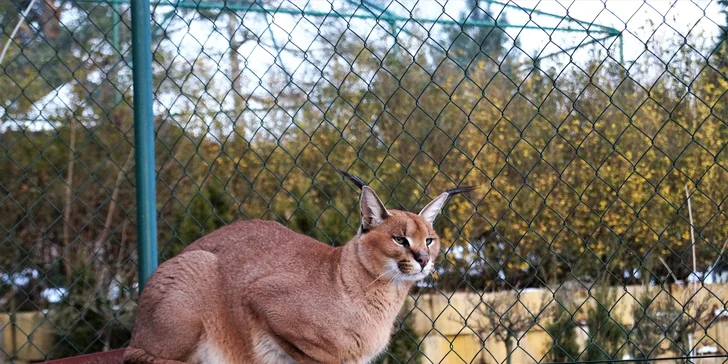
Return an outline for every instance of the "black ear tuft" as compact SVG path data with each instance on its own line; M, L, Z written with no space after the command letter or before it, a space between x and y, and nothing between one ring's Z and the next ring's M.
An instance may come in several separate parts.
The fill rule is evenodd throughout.
M367 186L367 183L363 181L360 177L353 175L347 172L336 169L338 173L352 181L359 189L361 189L366 186Z
M477 189L480 186L460 186L462 187L457 187L444 191L449 195L447 196L452 196L463 193L470 192Z

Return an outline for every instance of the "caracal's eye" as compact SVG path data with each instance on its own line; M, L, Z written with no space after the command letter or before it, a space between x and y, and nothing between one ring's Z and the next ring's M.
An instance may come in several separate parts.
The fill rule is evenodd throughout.
M392 238L394 242L402 246L407 247L409 246L409 241L404 237L393 236Z
M429 246L434 242L434 239L432 238L427 238L426 241L426 245Z

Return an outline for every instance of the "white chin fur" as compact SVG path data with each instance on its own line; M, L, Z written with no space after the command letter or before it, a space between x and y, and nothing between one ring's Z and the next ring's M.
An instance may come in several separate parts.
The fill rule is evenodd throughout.
M423 279L432 273L434 269L434 264L430 261L424 268L421 272L419 272L408 274L402 274L397 278L404 281L418 281Z
M418 272L420 273L408 274L402 274L398 279L402 281L418 281L423 279L429 275L424 272Z
M425 267L422 271L408 274L400 271L397 262L393 259L385 269L390 273L385 275L389 279L393 281L418 281L424 279L434 271L434 264L430 261ZM412 266L415 266L419 267L416 262L412 261Z

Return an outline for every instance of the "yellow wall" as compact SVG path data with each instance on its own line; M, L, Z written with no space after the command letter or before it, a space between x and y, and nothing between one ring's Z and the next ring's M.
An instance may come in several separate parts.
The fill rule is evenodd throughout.
M423 295L417 299L417 309L413 312L416 330L422 335L426 335L424 339L424 354L434 363L505 363L506 353L504 343L494 338L487 338L484 348L474 331L464 325L461 316L469 316L468 323L477 323L480 311L473 308L480 302L480 297L474 293L457 292L449 294L431 294ZM549 335L545 333L541 327L535 326L522 335L512 355L512 363L534 363L543 358L551 341ZM629 328L633 323L631 311L644 286L630 286L625 288L617 287L617 301L610 316ZM699 341L699 346L708 345L728 347L728 320L716 320L709 328L708 332L696 332L694 340ZM725 285L707 285L702 289L699 285L694 300L708 300L711 313L713 306L723 307L722 302L728 302L728 292ZM533 311L552 299L552 294L544 290L529 290L520 295L519 301ZM569 293L575 307L582 306L576 313L575 320L583 320L590 305L596 302L583 290ZM688 287L688 292L673 285L673 296L681 300L692 295L694 287ZM586 328L577 331L579 336L578 342L583 343L588 338ZM511 293L500 297L513 301L515 296ZM539 325L546 326L549 321L539 319ZM698 363L709 364L712 360L702 359ZM485 294L485 301L489 301L488 296L493 294ZM512 309L524 309L518 306Z
M9 362L9 358L1 352L10 353L15 352L15 362L20 361L33 361L46 359L44 353L49 352L53 345L53 331L50 323L42 312L22 312L14 314L14 319L15 325L11 325L9 315L5 313L0 313L0 352L0 363ZM13 329L15 336L15 343L13 343Z
M505 363L506 353L503 343L493 338L487 339L485 349L472 329L464 325L461 315L470 315L474 310L475 304L479 302L479 296L473 293L458 292L451 294L424 294L417 298L417 308L412 312L415 322L415 328L424 338L424 351L429 360L436 363ZM44 359L43 352L48 352L52 346L52 327L41 312L25 312L16 314L16 341L14 347L12 341L12 330L8 315L0 313L0 349L10 353L13 347L18 348L16 358L27 361ZM512 356L512 364L535 363L544 356L546 347L550 345L550 337L539 327L533 327L521 337ZM631 310L643 287L617 288L619 301L612 310L612 317L628 327L632 325ZM701 345L714 345L713 340L724 347L728 347L728 321L716 320L709 328L707 332L697 332L695 336ZM706 300L721 307L728 301L728 285L709 285L699 289L697 294L693 299ZM520 294L519 301L532 311L551 299L551 294L543 290L529 290ZM584 291L570 292L569 296L575 305L583 305L576 313L576 320L583 320L590 304L595 301ZM709 364L721 362L710 359L700 359L696 364ZM581 344L587 339L586 331L578 330L580 336L578 340ZM478 310L468 318L471 324L478 321ZM513 301L513 292L496 296ZM681 289L674 287L673 295L679 298L683 297ZM545 326L549 322L539 319L539 324ZM8 361L0 355L0 363Z

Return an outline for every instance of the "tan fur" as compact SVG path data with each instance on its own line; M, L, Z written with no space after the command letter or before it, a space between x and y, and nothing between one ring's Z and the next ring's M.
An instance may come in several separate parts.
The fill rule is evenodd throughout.
M382 353L390 339L393 323L413 283L429 274L440 247L439 239L428 220L418 215L401 211L387 211L372 192L365 187L362 197L362 213L381 214L380 219L361 219L377 224L370 225L344 246L335 248L295 232L275 222L256 220L237 222L208 234L159 267L150 279L140 299L136 324L125 363L332 363L365 363ZM413 257L418 253L429 255L430 261L423 270ZM392 236L408 237L411 247L404 247L393 241ZM429 248L424 240L429 237L434 239Z

